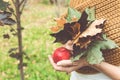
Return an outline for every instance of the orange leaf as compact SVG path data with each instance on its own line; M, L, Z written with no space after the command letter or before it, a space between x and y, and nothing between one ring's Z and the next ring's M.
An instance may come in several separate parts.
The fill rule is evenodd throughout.
M63 17L59 17L61 18L56 18L55 21L57 22L57 26L62 27L63 27L66 22L67 22L65 18Z
M58 32L59 31L59 27L52 27L50 28L52 32Z

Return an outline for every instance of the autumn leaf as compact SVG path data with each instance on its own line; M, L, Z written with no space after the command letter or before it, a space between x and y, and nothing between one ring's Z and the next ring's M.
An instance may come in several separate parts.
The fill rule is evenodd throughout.
M52 27L50 28L52 32L57 32L64 28L64 24L67 22L64 16L59 17L61 18L56 18L54 19L57 24L56 27Z
M76 40L76 38L78 38L81 33L81 30L83 33L84 28L85 30L88 23L87 18L88 16L85 11L84 11L81 16L81 17L78 21L70 23L65 23L64 26L63 30L59 31L59 32L51 34L51 36L55 37L57 39L53 42L59 42L63 44L64 43L65 43L69 40ZM56 28L57 30L57 27Z
M69 40L72 40L72 37L69 32L65 30L62 30L57 33L55 33L49 34L54 37L55 37L55 39L54 43L58 42L64 44Z
M59 27L52 27L50 28L52 32L58 32L59 31Z
M88 19L88 16L86 12L84 10L83 12L80 19L79 18L78 22L81 26L80 31L81 33L86 30L88 22L87 17Z
M74 15L78 15L77 14L74 10L70 8L67 10L69 10L68 14L69 13L67 17L67 21L70 21L66 23L65 21L59 18L57 23L58 25L58 26L53 28L53 30L57 31L58 29L60 30L59 32L50 34L51 36L55 37L55 41L53 42L58 42L64 44L68 43L67 44L69 45L65 45L68 49L72 50L72 58L71 58L73 61L78 60L83 56L86 57L89 64L97 64L104 60L103 56L102 55L102 50L111 49L116 48L117 46L114 41L111 40L107 38L103 31L104 25L106 20L104 19L96 19L95 21L95 9L94 7L92 8L86 8L86 10L81 13L80 12L80 17L78 21L76 21L72 22L72 18L74 20L76 20L77 17ZM63 26L63 28L61 31L59 26ZM70 40L70 45L69 43Z
M81 49L82 48L87 48L89 44L93 41L98 39L102 39L100 33L102 34L102 32L104 25L105 19L98 19L100 20L96 20L89 25L87 29L76 37L73 42L75 45L79 45Z
M71 35L73 40L74 39L80 34L80 24L76 22L74 25L68 26L68 27L72 30L68 31ZM65 29L68 30L70 29ZM66 28L66 27L65 26L65 28Z
M75 50L74 51L78 53L74 55L76 56L72 58L74 59L72 59L73 61L78 59L84 55L85 57L86 55L86 58L90 65L91 64L98 64L105 59L104 58L102 55L102 50L104 50L113 49L118 47L116 43L110 39L105 36L107 35L103 34L102 35L102 36L104 40L100 40L94 41L91 42L87 49L83 50L78 47L80 46L74 47Z
M79 48L85 48L85 50L88 46L89 43L90 45L91 41L92 43L91 36L86 37L80 38L79 38L78 42L74 44L81 47Z
M63 27L66 22L66 19L63 17L59 17L61 18L57 18L53 19L57 22L57 26L59 27Z
M96 27L102 24L104 24L105 20L106 19L98 19L100 20L95 20L84 32L79 36L82 37L93 36L97 34L102 32L103 28L103 26L101 27Z
M98 64L105 59L103 58L102 54L102 50L104 50L113 49L118 47L116 43L110 39L105 36L107 35L103 34L103 38L106 39L101 41L100 40L92 42L90 46L89 47L89 48L86 53L87 55L87 61L91 64Z
M64 25L64 29L56 33L49 34L54 37L55 37L55 41L53 42L58 42L64 44L69 40L72 40L73 36L75 36L76 31L73 31L76 29L72 27L76 27L77 29L76 25L77 26L79 27L81 26L76 23L77 22L73 22L71 23L65 23ZM76 26L74 26L75 24ZM75 33L74 34L74 32L75 32Z

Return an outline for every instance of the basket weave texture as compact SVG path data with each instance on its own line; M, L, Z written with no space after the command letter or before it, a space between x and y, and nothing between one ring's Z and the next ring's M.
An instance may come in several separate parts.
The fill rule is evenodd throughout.
M83 0L71 0L70 2L70 6L76 9L81 12L84 10L86 9L84 8L91 7L95 7L96 13L95 15L97 19L103 18L107 20L104 28L104 31L110 39L116 42L119 47L120 45L120 0L84 0L84 3ZM111 64L118 66L120 66L120 48L116 48L118 49L108 50L103 51L103 55L105 59L105 61ZM76 71L84 74L93 74L98 72L98 71L92 68L88 67L84 67Z

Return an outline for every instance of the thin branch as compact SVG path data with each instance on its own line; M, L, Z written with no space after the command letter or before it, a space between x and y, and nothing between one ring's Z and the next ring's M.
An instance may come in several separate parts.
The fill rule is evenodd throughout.
M27 0L23 0L23 3L21 4L21 8L20 12L22 13L24 9L25 5L27 2Z
M23 49L22 44L22 37L21 24L21 14L20 10L21 6L18 4L20 4L20 0L16 0L16 6L15 7L17 19L17 29L18 35L17 33L18 37L18 43L19 49L19 53L21 56L19 60L20 61L19 65L20 63L20 70L21 80L24 80L24 75L23 62L23 52L22 54L23 50L22 47ZM23 4L24 4L24 3L23 2Z
M17 33L17 32L11 25L10 28L14 30L15 33Z
M25 0L22 0L19 5L20 7L22 5Z
M11 11L11 10L9 6L7 7L10 12L15 16L16 19L17 17L14 11Z

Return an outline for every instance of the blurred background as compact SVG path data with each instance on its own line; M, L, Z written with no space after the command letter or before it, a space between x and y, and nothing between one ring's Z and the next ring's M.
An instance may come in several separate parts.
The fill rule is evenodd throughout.
M53 50L60 46L60 44L56 43L57 44L53 44L54 38L49 35L51 32L50 28L55 25L55 23L53 19L60 16L60 14L65 12L68 6L69 2L69 0L28 0L28 1L25 7L22 17L22 25L24 28L22 35L23 33L23 49L27 56L28 57L24 57L24 62L28 64L26 65L28 66L24 67L25 76L25 80L69 80L69 75L66 75L68 74L62 72L58 72L54 70L49 62L48 57L48 55L52 54ZM5 26L7 27L0 27L0 80L20 80L20 75L19 73L17 64L19 63L16 59L9 57L9 53L8 52L10 48L18 46L17 45L17 38L11 35L11 38L9 39L3 39L3 34L5 33L9 33L9 26Z

